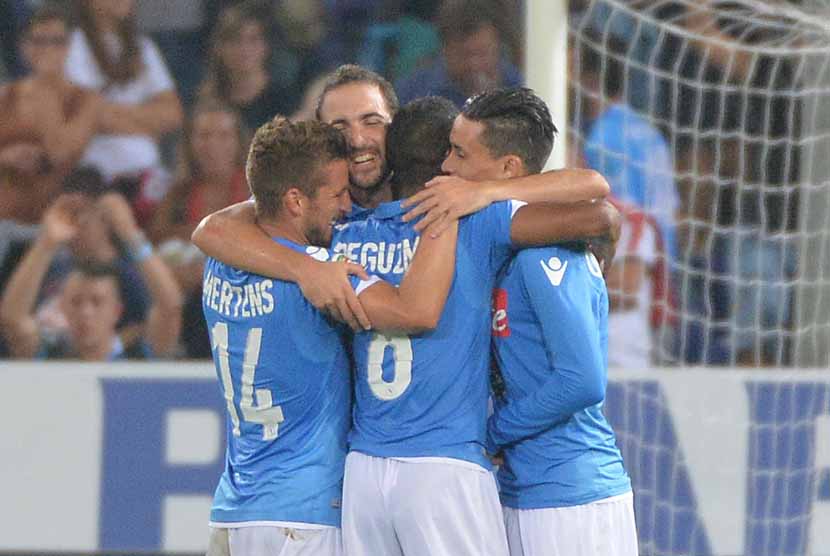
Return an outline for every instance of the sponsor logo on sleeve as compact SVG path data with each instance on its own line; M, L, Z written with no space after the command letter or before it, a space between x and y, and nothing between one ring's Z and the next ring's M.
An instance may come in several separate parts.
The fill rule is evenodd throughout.
M568 265L568 261L562 261L557 257L552 257L546 261L542 260L540 263L546 275L552 286L559 286L563 279Z

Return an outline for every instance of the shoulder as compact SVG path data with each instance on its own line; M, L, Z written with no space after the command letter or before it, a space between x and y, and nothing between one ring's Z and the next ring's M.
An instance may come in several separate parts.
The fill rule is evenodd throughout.
M546 247L521 250L516 256L515 264L526 280L539 281L546 281L556 287L575 282L604 283L600 266L591 252L585 249L562 245L555 245Z

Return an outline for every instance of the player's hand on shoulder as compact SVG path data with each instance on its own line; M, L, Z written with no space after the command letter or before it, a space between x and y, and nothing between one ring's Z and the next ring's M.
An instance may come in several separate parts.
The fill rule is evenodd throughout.
M298 285L306 299L316 308L333 319L346 323L355 331L371 330L371 324L356 295L349 278L352 274L368 281L368 275L363 267L354 263L344 260L321 262L310 258L307 266L300 274Z
M427 182L425 189L405 200L402 204L403 208L412 207L403 217L403 221L411 221L423 216L415 226L415 230L421 232L430 226L430 236L437 237L443 233L451 223L465 216L487 207L492 201L489 194L489 188L485 183L472 181L453 176L438 176Z

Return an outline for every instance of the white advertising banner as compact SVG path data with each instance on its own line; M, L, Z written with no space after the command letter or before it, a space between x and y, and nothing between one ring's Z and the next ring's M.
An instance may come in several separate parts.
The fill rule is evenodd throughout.
M212 365L174 362L146 364L55 364L3 362L0 372L1 435L0 484L5 499L0 506L0 551L202 551L206 548L208 515L213 490L224 465L225 412ZM605 406L634 485L641 555L768 556L799 555L830 556L830 374L826 371L754 371L676 369L641 372L612 371Z

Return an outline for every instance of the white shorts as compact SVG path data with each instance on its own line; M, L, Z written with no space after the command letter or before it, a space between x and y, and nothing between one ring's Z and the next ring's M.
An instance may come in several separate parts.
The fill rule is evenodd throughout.
M302 529L271 526L248 526L250 527L226 528L211 527L207 556L343 556L341 529L333 527L314 529Z
M503 520L495 479L492 473L472 463L444 458L408 458L396 459L374 457L351 451L346 459L344 483L342 522L344 549L348 556L508 556Z
M587 504L561 508L525 509L504 508L504 516L511 556L638 556L638 545L633 506L633 494L629 493L604 499Z

